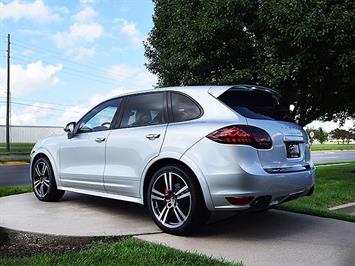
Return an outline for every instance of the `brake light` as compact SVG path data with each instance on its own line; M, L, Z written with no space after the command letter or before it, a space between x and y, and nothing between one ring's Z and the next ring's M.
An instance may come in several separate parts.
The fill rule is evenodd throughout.
M252 126L244 125L231 125L233 126L228 126L217 130L207 135L207 139L208 138L219 143L230 144L238 144L249 145L255 148L260 149L270 149L272 146L272 141L270 135L264 130L260 128Z

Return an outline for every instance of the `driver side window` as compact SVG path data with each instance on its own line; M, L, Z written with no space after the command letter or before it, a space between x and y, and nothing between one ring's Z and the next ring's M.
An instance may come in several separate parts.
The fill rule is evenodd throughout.
M120 98L105 102L100 105L96 107L87 114L84 117L80 122L78 133L82 133L99 131L106 130L110 129L112 121L116 113L120 107L122 99Z

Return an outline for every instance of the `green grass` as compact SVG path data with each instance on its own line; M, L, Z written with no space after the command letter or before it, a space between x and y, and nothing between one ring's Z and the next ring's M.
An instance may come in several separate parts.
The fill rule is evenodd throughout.
M32 187L30 186L11 186L7 187L0 187L0 197L8 196L11 195L23 193L30 192L32 191Z
M90 249L75 253L71 252L56 256L47 254L39 255L31 257L17 258L0 258L0 265L33 265L37 266L42 265L180 265L207 265L243 265L239 263L234 264L200 255L176 250L165 246L154 244L131 238L106 244L101 243Z
M34 143L11 143L10 146L10 153L27 153L29 154L31 150L34 145ZM6 148L6 147L5 143L0 143L0 154L5 153L7 153Z
M355 150L355 144L314 144L311 146L311 150L314 151L331 150Z
M315 191L313 195L309 197L305 197L289 202L282 204L278 208L289 210L291 211L332 218L355 222L355 216L334 211L328 210L328 208L347 203L355 202L355 162L351 162L348 164L342 165L326 166L318 165L317 168Z

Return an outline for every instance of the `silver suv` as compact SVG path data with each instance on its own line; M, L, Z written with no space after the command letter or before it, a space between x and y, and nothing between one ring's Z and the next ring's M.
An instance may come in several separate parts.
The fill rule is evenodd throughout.
M311 161L307 135L301 126L289 121L288 114L279 104L277 93L267 88L247 85L235 86L210 86L162 88L123 95L106 101L96 106L78 121L69 123L64 129L67 134L49 137L37 143L31 153L31 175L34 192L38 199L45 201L55 201L60 199L65 191L70 191L145 204L148 208L155 222L163 231L174 234L187 234L199 225L207 220L210 212L221 210L263 210L286 201L312 194L314 184L315 168Z

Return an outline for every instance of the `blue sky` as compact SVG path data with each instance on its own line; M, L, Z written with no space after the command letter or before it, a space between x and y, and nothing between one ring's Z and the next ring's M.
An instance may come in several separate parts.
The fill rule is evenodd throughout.
M6 56L6 34L11 33L11 54L12 124L41 125L62 125L69 121L76 120L91 107L102 100L129 90L138 90L150 88L156 84L156 77L148 72L144 66L145 61L143 43L152 27L153 3L149 0L97 0L65 1L33 0L31 1L0 1L0 124L4 124L5 120Z

